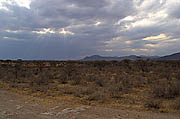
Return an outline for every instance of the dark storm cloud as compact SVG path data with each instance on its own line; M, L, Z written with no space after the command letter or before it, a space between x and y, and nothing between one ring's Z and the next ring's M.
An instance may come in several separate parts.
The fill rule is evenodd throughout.
M68 0L52 0L40 0L32 2L31 7L39 13L39 15L43 16L46 18L51 19L55 18L56 19L63 19L69 21L70 23L75 22L85 22L85 23L89 21L89 19L93 20L94 19L110 20L109 21L116 19L116 20L124 17L128 15L133 13L135 10L134 6L133 5L133 1L131 0L125 0L127 1L121 0L114 0L110 1L106 0Z
M17 4L10 4L6 2L0 3L0 58L7 58L44 59L76 59L82 56L97 54L104 55L122 55L137 54L160 55L170 53L170 51L175 52L179 50L178 46L180 39L180 23L179 18L180 2L176 0L113 0L31 0L30 8ZM165 50L169 48L169 52ZM159 38L160 40L154 38ZM147 39L149 40L142 40Z

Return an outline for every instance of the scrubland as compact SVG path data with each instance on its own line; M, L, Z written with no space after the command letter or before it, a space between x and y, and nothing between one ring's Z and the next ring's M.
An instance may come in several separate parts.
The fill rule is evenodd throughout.
M180 111L180 61L160 61L142 60L140 59L135 61L126 60L120 61L96 61L92 62L70 61L20 61L22 60L14 61L0 61L0 88L3 89L19 93L26 95L30 95L36 97L65 101L69 102L73 104L90 105L98 105L110 107L124 107L147 110L156 110L162 112L173 112Z

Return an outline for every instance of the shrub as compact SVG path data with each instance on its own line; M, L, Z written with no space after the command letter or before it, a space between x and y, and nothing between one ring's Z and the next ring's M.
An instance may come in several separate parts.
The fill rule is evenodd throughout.
M81 74L79 74L72 76L71 86L72 85L77 85L81 84L81 80L82 80Z
M180 81L166 81L159 83L152 87L152 89L154 97L161 98L174 98L180 96Z
M103 101L105 99L105 95L100 91L96 91L98 92L95 92L88 96L89 97L85 100L92 101Z
M180 110L180 97L178 97L175 101L173 105L172 106L174 109L179 110Z
M110 97L115 98L120 98L121 95L123 90L124 90L125 86L124 88L123 85L121 83L111 82L108 88L108 92L110 96Z
M97 86L103 87L105 85L105 81L104 80L99 78L99 79L96 80L95 83Z
M32 93L41 92L42 93L46 93L48 89L48 87L46 86L33 86L32 90L31 88Z
M61 76L58 80L59 83L62 84L67 84L68 80L68 76L65 74L63 75L61 75Z
M132 80L132 85L131 83L132 87L138 88L139 87L143 87L145 84L146 83L143 77L139 75L136 75L132 77L133 78L128 80Z
M147 108L160 109L161 105L161 101L159 100L149 99L145 102L144 106Z
M62 94L68 94L66 95L73 94L75 92L74 88L70 87L64 87L61 91L64 93Z
M97 76L90 74L92 75L88 75L87 80L89 82L93 82L97 80Z

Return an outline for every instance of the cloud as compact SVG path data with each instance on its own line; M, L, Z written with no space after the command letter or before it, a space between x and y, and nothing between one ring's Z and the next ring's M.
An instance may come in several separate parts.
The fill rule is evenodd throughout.
M58 33L65 35L73 35L76 34L70 31L68 31L63 28L62 28L60 32Z
M146 44L145 47L153 47L151 48L156 47L160 47L160 45L158 44Z
M15 58L38 59L72 59L93 54L117 56L134 54L159 55L167 54L173 52L177 52L180 50L178 46L180 42L180 32L179 28L180 24L179 16L180 2L177 0L1 0L0 3L0 58Z
M32 31L33 33L42 34L49 34L47 33L53 34L56 32L49 28L47 29L45 28L39 31Z
M169 7L169 12L170 16L171 16L177 19L180 19L179 8L180 10L180 2L176 2L178 3L174 3L171 7L170 9Z
M147 37L142 39L142 40L147 41L152 41L163 40L169 38L169 37L165 35L167 34L159 34L161 35Z

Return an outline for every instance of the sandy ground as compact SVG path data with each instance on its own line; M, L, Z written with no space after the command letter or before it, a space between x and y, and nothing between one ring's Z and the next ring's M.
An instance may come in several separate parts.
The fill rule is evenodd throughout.
M133 109L117 108L108 108L93 106L72 106L63 102L57 102L52 105L50 105L43 103L43 99L40 100L42 101L38 101L38 98L17 94L7 91L0 89L0 119L180 119L180 114L168 113L163 113L147 111L142 111Z

